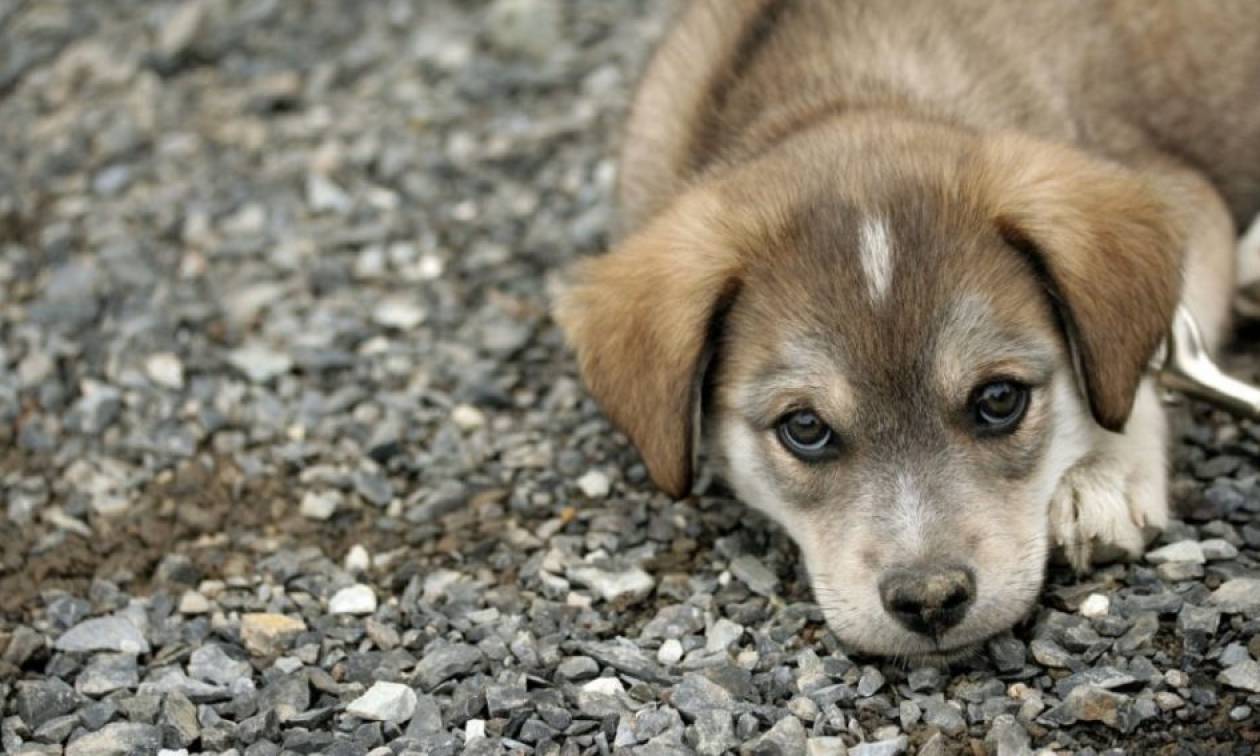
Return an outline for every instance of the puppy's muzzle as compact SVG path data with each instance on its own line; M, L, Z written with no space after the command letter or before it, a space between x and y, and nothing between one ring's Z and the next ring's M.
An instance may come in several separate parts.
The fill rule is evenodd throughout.
M886 572L879 584L881 599L886 611L908 630L934 638L938 638L961 621L975 600L975 581L973 573L965 567L951 566L925 566L893 569Z

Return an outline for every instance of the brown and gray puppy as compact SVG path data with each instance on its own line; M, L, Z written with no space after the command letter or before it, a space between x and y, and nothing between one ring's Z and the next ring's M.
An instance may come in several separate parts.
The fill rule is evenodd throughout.
M592 394L638 447L657 485L675 497L687 494L702 443L741 499L776 519L799 544L821 605L838 637L862 651L903 656L950 656L1012 626L1037 599L1050 549L1059 545L1079 570L1102 550L1140 554L1147 534L1167 522L1166 421L1145 371L1179 301L1188 306L1214 343L1225 328L1234 281L1237 232L1260 208L1260 2L1245 0L700 0L686 7L651 63L634 103L621 164L622 222L629 234L611 253L579 264L555 308Z

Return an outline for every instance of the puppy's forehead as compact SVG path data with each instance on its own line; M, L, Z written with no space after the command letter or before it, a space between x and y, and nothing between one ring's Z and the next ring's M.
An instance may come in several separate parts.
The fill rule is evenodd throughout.
M941 375L945 381L962 380L975 366L1010 361L1049 363L1058 340L1053 312L1031 266L1003 242L995 229L981 217L931 191L903 192L882 202L858 202L835 198L810 199L788 213L772 254L762 254L745 288L749 303L741 329L764 346L758 350L783 366L832 364L857 380L879 383L913 381Z

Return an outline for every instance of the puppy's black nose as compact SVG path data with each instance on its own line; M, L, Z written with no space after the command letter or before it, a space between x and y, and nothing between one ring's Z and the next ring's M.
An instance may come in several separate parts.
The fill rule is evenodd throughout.
M881 580L879 586L882 602L887 612L908 630L937 638L960 622L973 602L975 594L975 577L968 568L953 566L911 568L889 570Z

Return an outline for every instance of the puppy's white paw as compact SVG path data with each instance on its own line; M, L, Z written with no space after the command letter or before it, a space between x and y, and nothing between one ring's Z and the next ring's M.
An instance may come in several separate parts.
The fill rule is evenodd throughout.
M1236 310L1242 316L1255 319L1260 318L1260 216L1257 216L1239 242L1237 254L1236 278L1239 289L1235 301Z
M1126 454L1094 455L1079 462L1064 475L1051 501L1050 515L1052 536L1072 566L1079 572L1087 571L1091 563L1140 556L1151 535L1165 527L1168 520L1167 484L1163 454L1146 455Z

